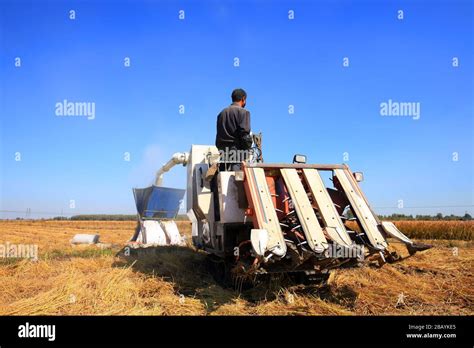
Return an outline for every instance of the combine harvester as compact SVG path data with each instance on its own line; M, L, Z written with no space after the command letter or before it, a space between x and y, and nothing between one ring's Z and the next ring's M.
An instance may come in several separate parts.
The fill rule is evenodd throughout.
M331 269L345 265L358 265L368 259L377 261L380 265L399 260L400 256L389 250L388 237L405 244L410 255L418 251L428 249L428 245L414 243L390 222L381 221L372 210L358 183L363 179L362 173L353 173L347 165L307 164L305 156L296 155L292 163L273 164L263 163L260 147L253 147L249 161L242 161L241 170L235 171L222 170L227 165L222 163L222 155L214 145L192 145L190 153L176 153L156 174L155 186L143 190L158 191L157 196L162 195L161 206L173 206L177 214L180 199L184 195L184 191L162 187L163 175L175 165L187 166L187 214L192 222L192 240L195 247L206 251L217 275L227 283L258 278L262 274L286 274L294 276L301 281L323 280L327 278ZM145 232L147 221L143 222L143 207L135 194L141 227L135 235L135 241ZM323 181L324 173L331 176L333 187L328 189ZM157 220L163 219L161 214L150 214ZM254 143L260 144L261 140L254 135ZM170 236L167 243L163 236L161 245L169 244Z

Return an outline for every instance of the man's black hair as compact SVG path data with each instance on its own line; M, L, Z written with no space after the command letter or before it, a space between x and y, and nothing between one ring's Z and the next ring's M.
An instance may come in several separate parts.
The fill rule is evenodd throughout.
M233 90L231 97L232 98L232 102L238 102L242 100L242 99L247 97L247 96L246 92L242 89L238 88L238 89Z

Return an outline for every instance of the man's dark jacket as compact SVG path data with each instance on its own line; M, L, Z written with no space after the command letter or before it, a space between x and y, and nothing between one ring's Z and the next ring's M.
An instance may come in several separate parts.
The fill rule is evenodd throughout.
M242 107L237 103L233 103L228 107L222 110L217 117L217 126L216 145L218 149L232 148L243 149L247 149L251 146L250 129L250 112Z

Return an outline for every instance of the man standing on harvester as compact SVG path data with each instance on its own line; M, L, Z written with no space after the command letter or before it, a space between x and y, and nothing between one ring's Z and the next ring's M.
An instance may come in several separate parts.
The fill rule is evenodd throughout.
M232 104L221 111L217 118L217 123L216 146L222 154L223 151L225 154L234 153L244 154L252 147L252 139L250 125L250 112L245 109L247 96L246 92L242 89L234 89L231 96L232 100ZM231 167L226 169L236 170L240 169L240 163L232 163ZM241 155L239 159L243 159Z

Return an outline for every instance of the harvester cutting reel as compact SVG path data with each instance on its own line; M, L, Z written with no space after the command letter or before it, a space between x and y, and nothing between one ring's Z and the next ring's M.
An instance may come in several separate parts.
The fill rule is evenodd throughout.
M285 268L307 270L313 268L316 273L345 265L359 264L365 260L377 260L379 264L401 260L400 256L394 251L389 250L388 238L392 238L398 242L405 244L410 255L418 251L428 249L429 245L415 243L402 233L393 223L379 220L370 207L358 183L362 178L362 173L352 173L347 165L311 165L303 163L281 164L243 163L245 193L250 204L245 215L251 217L254 227L250 232L250 242L254 257L251 264L254 269L262 268L271 270L270 263L283 265L282 261L286 259L290 261ZM334 188L325 188L321 174L328 171L332 172L331 178ZM280 271L282 267L274 267Z

